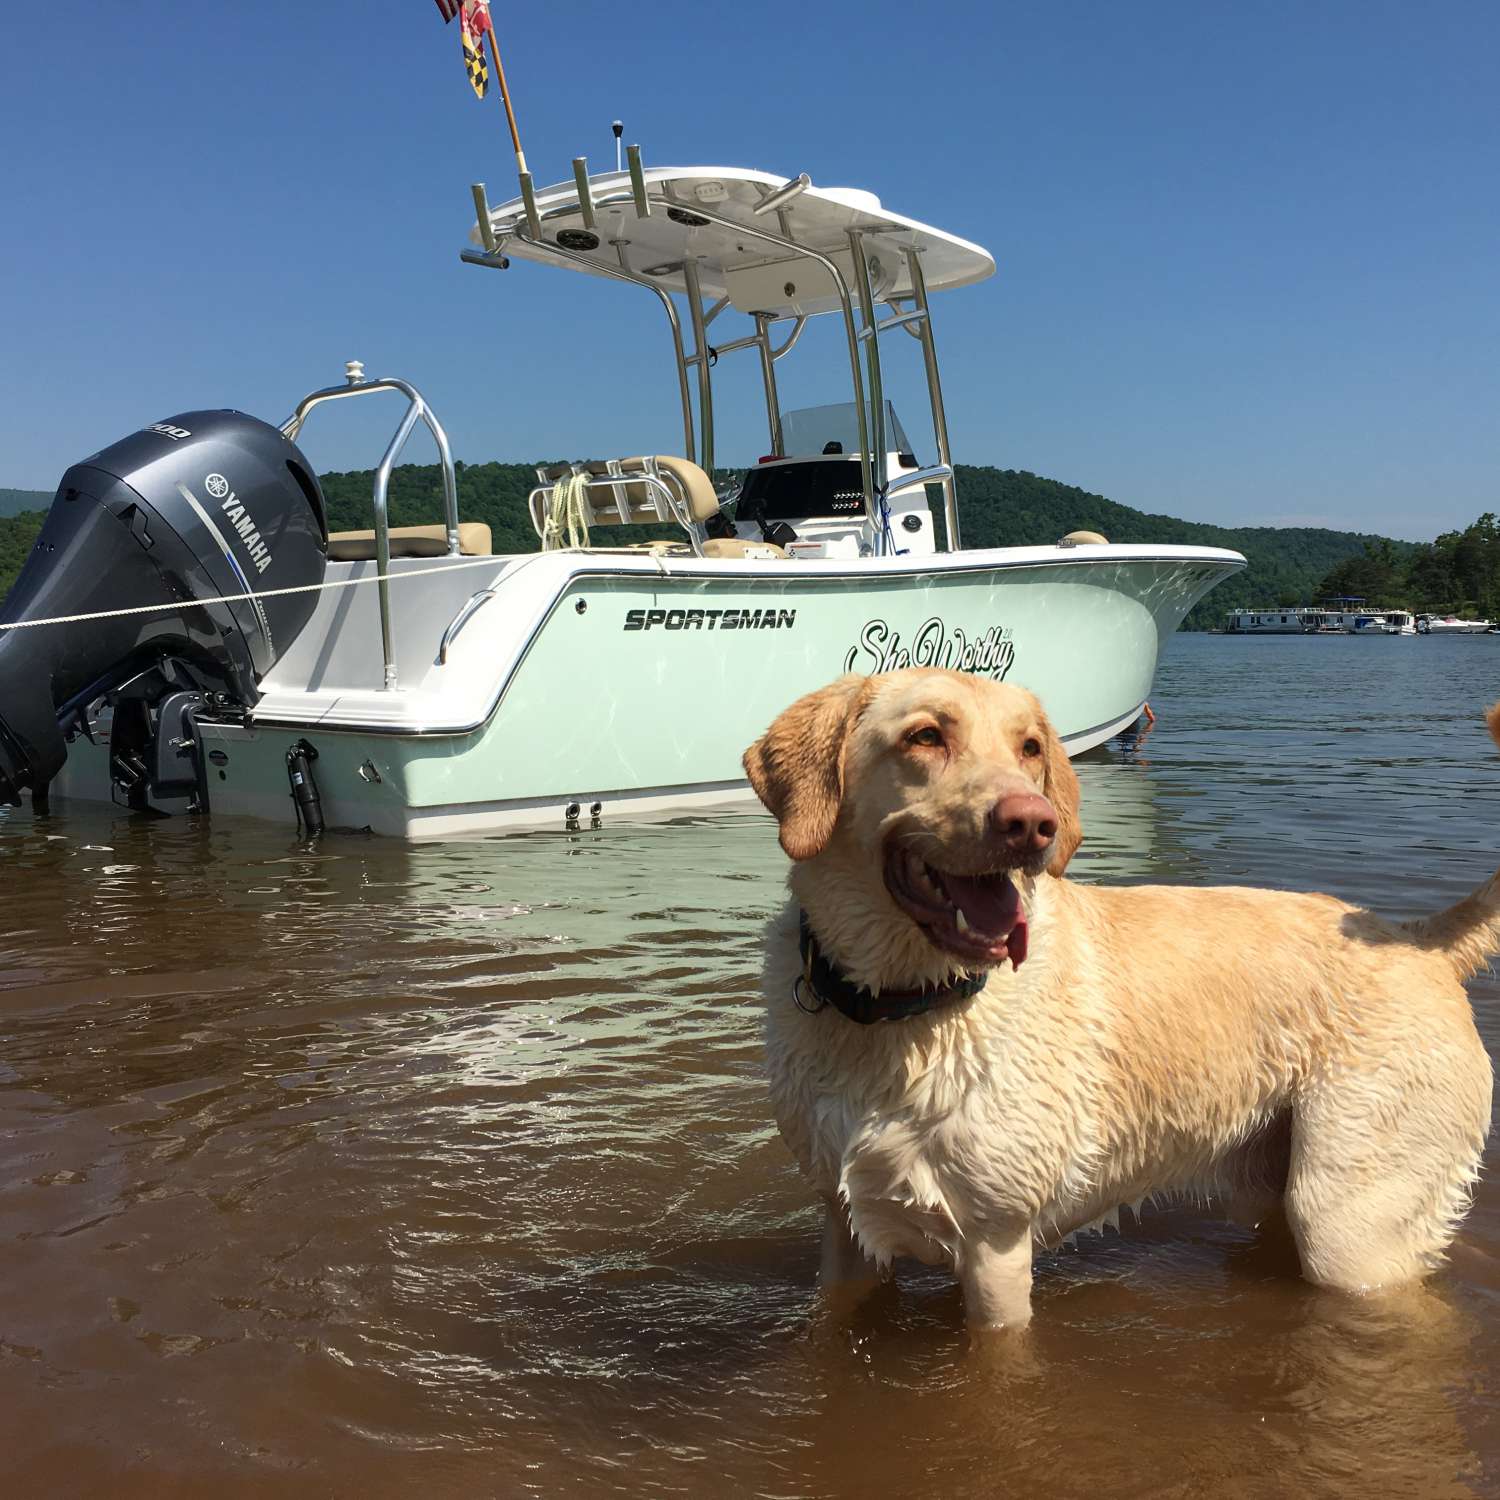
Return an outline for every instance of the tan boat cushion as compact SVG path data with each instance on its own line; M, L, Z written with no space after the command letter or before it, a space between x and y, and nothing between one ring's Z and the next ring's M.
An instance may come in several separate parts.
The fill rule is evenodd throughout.
M1076 545L1108 545L1107 539L1103 534L1089 530L1075 530L1065 535L1061 540Z
M789 556L783 547L768 542L733 538L711 538L703 543L703 555L708 558L785 559Z
M392 528L389 532L390 554L391 558L423 558L445 556L448 550L446 528L441 525ZM333 533L329 535L328 555L331 560L344 561L374 560L376 556L375 535L373 529ZM459 524L460 553L477 556L492 554L491 528L486 524L469 522Z
M677 478L686 494L688 507L692 520L703 523L720 509L720 504L710 477L698 464L684 458L667 455L656 455L656 462L660 468Z

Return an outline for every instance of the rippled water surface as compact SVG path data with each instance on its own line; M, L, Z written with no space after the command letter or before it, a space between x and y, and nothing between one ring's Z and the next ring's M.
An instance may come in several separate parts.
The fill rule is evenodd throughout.
M908 1268L843 1327L819 1318L813 1295L818 1216L770 1122L758 1048L758 928L779 901L784 865L768 820L751 816L420 847L338 836L309 851L284 830L233 822L149 821L61 804L52 819L0 814L0 1461L8 1493L133 1496L350 1495L1500 1495L1500 1198L1493 1157L1449 1269L1420 1291L1386 1303L1320 1295L1210 1210L1175 1210L1039 1260L1033 1331L978 1352L966 1344L958 1292L944 1274ZM1081 763L1087 845L1072 869L1083 880L1229 882L1325 889L1397 916L1447 904L1500 864L1500 767L1478 715L1500 692L1500 639L1185 639L1174 640L1158 674L1155 729ZM1500 986L1473 985L1481 1031L1500 1052Z

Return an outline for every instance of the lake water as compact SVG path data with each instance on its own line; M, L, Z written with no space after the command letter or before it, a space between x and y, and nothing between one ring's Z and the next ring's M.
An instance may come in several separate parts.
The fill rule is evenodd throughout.
M752 816L422 847L336 836L310 852L283 829L62 809L50 820L0 812L0 1459L9 1495L177 1496L1198 1496L1500 1495L1500 1199L1494 1151L1450 1268L1410 1296L1366 1303L1321 1295L1208 1209L1149 1213L1143 1224L1039 1259L1033 1331L977 1354L965 1342L959 1293L945 1274L908 1267L843 1327L820 1318L813 1296L819 1215L772 1127L758 1062L758 928L780 900L784 866L769 819ZM1500 865L1500 766L1479 714L1500 692L1500 638L1176 638L1161 663L1149 736L1108 746L1080 763L1087 841L1072 870L1082 880L1228 882L1324 889L1400 917L1448 904ZM1471 987L1482 1032L1500 1054L1500 986L1486 978Z

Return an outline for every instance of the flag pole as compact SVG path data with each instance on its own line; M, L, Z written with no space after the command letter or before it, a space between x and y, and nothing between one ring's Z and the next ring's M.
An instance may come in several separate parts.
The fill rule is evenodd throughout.
M519 138L518 130L496 37L493 21L487 29L491 52L495 66L499 91L503 102L519 173L524 176L529 172Z

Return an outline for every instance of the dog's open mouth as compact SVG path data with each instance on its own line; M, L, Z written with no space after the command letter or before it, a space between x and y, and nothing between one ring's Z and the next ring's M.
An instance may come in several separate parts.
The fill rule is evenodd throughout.
M996 963L1008 958L1017 969L1027 954L1027 926L1018 891L1005 870L969 877L939 870L911 852L892 849L885 856L884 879L890 895L917 923L934 946L972 963Z

